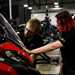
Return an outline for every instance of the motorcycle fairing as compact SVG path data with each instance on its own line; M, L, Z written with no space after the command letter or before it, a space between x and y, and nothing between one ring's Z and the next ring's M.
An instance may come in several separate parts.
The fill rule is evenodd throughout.
M10 42L6 42L1 44L0 45L0 51L9 51L13 52L14 51L18 53L20 55L21 55L30 62L32 62L32 58L30 57L28 53L27 53L23 50L14 44L15 43Z
M18 75L16 71L15 71L13 67L8 64L4 62L0 62L0 75Z
M0 27L2 28L4 32L3 37L12 42L7 42L5 41L4 43L0 44L0 51L3 50L1 51L5 50L10 51L15 51L23 56L31 62L32 60L32 59L26 51L25 52L26 49L23 43L15 31L12 27L8 22L4 16L0 13Z
M23 43L15 31L9 23L4 16L0 13L0 27L2 27L4 31L4 37L12 41L18 45L24 50L26 49Z

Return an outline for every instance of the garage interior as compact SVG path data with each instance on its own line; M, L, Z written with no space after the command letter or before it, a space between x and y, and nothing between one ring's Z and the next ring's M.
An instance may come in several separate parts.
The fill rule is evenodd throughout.
M40 20L41 21L43 21L47 15L51 21L50 22L52 26L53 24L56 28L56 23L57 25L55 15L62 10L68 10L72 15L74 19L75 16L75 0L0 0L0 13L2 13L11 25L14 20L16 21L16 24L11 26L13 27L16 32L18 27L20 31L20 27L23 28L27 21L32 18L36 18ZM43 75L59 75L61 62L62 61L60 49L58 49L54 50L55 51L45 53L47 56L44 57L46 57L48 56L49 58L50 59L46 58L47 61L47 59L50 60L48 63L44 61L46 59L42 58L44 56L41 56L39 55L37 59L37 60L39 59L36 64L36 69ZM49 41L53 42L47 38L46 39L45 37L44 42L51 42ZM42 63L41 61L42 59Z

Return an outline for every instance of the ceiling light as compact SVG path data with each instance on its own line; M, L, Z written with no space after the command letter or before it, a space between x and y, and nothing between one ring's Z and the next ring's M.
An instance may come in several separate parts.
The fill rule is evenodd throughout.
M32 10L32 7L28 7L29 10Z
M54 5L59 5L59 3L58 2L54 2Z
M28 7L28 5L26 4L24 4L24 7Z

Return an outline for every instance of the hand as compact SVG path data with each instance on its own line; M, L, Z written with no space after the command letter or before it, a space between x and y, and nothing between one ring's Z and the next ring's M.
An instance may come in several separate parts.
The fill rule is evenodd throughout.
M23 50L24 50L29 54L31 54L31 51L28 49L24 47Z

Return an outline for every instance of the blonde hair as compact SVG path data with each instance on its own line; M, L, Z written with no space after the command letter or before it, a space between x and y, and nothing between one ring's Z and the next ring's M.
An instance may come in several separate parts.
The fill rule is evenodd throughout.
M35 19L31 19L25 24L28 25L32 28L35 29L36 32L40 31L41 27L41 23L38 19L34 18Z

